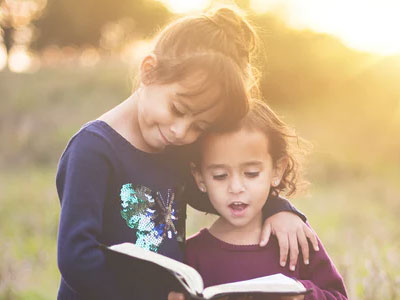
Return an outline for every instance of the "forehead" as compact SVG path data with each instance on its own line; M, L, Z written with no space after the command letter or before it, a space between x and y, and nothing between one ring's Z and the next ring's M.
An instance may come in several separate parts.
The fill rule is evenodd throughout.
M228 133L218 134L207 134L203 139L201 145L201 152L202 162L206 164L227 164L227 165L244 163L251 160L264 160L269 158L269 142L267 136L262 132L258 130L240 129L240 130Z

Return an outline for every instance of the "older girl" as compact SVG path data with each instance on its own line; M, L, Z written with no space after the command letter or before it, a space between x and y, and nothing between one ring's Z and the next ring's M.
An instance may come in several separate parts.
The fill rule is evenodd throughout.
M226 126L236 122L245 115L248 105L247 101L252 79L249 57L255 45L255 33L245 20L231 10L224 8L212 14L180 19L168 25L157 38L153 52L144 58L140 66L140 86L130 97L97 119L86 124L73 136L61 158L56 179L61 208L58 238L58 264L62 276L58 295L59 299L166 299L168 291L172 289L165 274L160 274L160 278L147 278L147 270L137 265L130 265L126 261L111 260L98 248L99 243L109 245L128 241L179 260L183 258L180 244L184 241L185 203L182 192L188 177L182 170L177 147L193 143L202 133L219 126ZM290 226L290 232L301 232L300 241L305 244L304 233L313 236L297 215L280 213L269 220L266 227L279 232ZM278 202L276 212L287 210L284 202ZM285 232L279 235L283 241L289 235L298 242L295 235Z

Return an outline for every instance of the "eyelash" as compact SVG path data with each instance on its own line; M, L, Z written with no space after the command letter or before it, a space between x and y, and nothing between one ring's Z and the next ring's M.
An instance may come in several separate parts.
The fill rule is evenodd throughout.
M260 172L256 171L258 172L244 172L245 176L249 178L255 178L259 176ZM222 180L226 179L227 175L228 174L222 174L218 175L213 175L213 179L216 180Z
M227 176L227 174L222 174L218 175L214 175L213 178L215 180L222 180L226 178Z
M247 177L252 178L258 177L260 172L246 172L244 173Z
M202 132L206 131L206 129L198 125L195 125L194 128L198 131Z
M172 103L171 108L172 112L176 115L180 117L182 117L186 114L177 109L177 107L173 104ZM198 125L195 125L194 128L198 131L202 132L206 131L206 129Z
M174 104L171 105L172 112L178 116L184 116L185 114L179 110L178 110Z

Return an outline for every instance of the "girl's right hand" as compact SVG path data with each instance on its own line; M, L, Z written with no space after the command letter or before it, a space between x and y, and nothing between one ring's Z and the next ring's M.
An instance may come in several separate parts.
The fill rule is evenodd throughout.
M175 292L170 292L168 295L168 299L166 300L185 300L185 298L184 294Z

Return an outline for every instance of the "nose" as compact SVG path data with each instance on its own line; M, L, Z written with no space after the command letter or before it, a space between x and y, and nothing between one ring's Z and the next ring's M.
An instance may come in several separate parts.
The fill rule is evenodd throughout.
M179 142L183 141L187 134L191 126L191 121L185 118L181 118L177 120L171 125L170 129L176 141Z
M237 176L232 176L228 186L228 192L234 194L239 194L245 191L245 187L241 178L239 177L241 176L235 175Z

